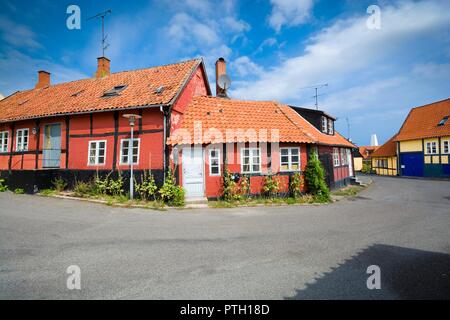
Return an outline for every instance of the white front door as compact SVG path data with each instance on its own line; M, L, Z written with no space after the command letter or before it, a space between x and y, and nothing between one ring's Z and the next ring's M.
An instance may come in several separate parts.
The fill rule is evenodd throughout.
M203 149L200 147L188 147L183 149L182 154L182 158L183 186L186 192L186 199L199 198L204 198L204 172Z
M347 156L347 161L349 165L349 176L353 176L354 175L353 172L353 166L351 150L347 149L346 148Z

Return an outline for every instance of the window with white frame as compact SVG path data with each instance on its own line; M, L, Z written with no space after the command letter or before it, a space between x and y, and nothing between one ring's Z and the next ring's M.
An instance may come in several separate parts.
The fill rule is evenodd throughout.
M241 151L241 165L242 173L257 173L261 172L261 164L260 149L258 148L242 148Z
M2 131L4 132L0 132L0 152L5 153L3 152L8 152L8 148L9 132L7 131Z
M339 152L339 148L333 148L333 163L335 167L340 166Z
M322 117L322 132L326 133L327 131L327 118L323 116Z
M89 141L88 160L88 165L103 165L105 164L106 152L106 140L103 140L99 141Z
M426 154L437 154L437 143L434 141L430 142L426 142Z
M18 129L16 132L16 151L26 151L28 150L29 134L29 129Z
M448 154L450 154L450 140L444 140L443 143L443 153Z
M140 139L133 139L132 147L131 144L131 139L122 139L121 141L120 156L120 164L127 165L127 164L131 164L129 157L129 152L131 146L132 148L132 152L133 164L138 164L139 162Z
M328 119L328 133L331 135L335 134L334 133L334 126L333 121L332 119Z
M347 158L346 149L342 148L340 149L340 153L342 165L348 165L347 160Z
M220 175L220 149L216 148L209 150L209 172L210 176L216 176Z
M280 148L280 171L296 171L300 170L300 148L296 147L289 147L287 148Z

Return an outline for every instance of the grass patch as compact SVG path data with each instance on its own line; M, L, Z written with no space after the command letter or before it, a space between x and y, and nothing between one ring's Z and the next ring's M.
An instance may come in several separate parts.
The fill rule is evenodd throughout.
M14 190L14 193L17 194L24 194L25 193L24 189L20 188L18 188Z
M241 206L255 206L260 205L273 206L290 205L307 204L324 203L328 203L314 197L310 195L304 195L297 198L289 197L281 198L277 197L269 198L262 197L248 198L239 200L229 201L220 200L208 202L209 207L214 208L233 208Z
M38 193L42 196L51 196L57 194L56 190L50 189L45 189L43 190Z
M332 191L332 195L339 196L354 196L358 194L360 192L365 189L364 187L360 186L349 186L333 192Z

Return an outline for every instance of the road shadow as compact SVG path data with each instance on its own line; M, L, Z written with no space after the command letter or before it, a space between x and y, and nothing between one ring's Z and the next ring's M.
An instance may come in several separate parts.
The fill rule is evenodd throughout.
M292 297L285 297L289 300L296 299L446 299L450 299L450 255L446 254L386 245L376 244L365 249L344 262L330 272L316 279L304 289L296 290L296 294ZM369 276L366 272L369 265L378 265L381 270L381 289L368 289L366 283Z

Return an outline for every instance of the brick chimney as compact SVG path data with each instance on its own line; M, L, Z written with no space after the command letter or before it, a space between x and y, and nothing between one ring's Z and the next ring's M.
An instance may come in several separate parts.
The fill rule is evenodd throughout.
M45 71L42 70L38 71L38 81L35 87L36 89L50 86L50 73L46 71Z
M227 97L226 90L219 87L218 82L220 76L226 74L226 63L225 59L221 57L221 58L218 59L215 64L216 79L216 96Z
M110 74L110 61L108 58L104 57L100 57L96 59L98 60L98 65L96 73L96 78L100 78L111 75Z

